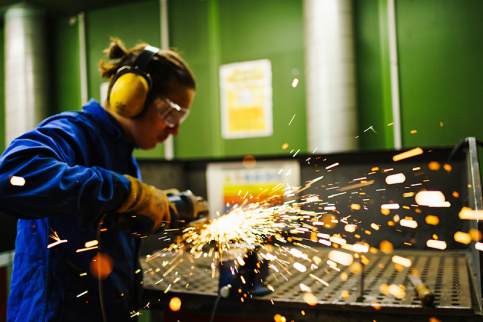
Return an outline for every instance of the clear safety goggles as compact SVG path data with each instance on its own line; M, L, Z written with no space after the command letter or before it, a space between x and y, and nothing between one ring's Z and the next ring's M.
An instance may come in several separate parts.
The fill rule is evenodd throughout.
M182 107L168 99L164 97L157 97L152 101L158 113L168 126L173 128L179 125L185 121L189 114L189 109Z

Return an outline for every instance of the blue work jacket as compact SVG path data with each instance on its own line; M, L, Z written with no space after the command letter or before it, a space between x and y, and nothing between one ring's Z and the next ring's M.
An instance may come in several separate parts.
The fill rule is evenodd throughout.
M138 257L140 241L130 230L114 229L112 225L118 215L113 213L128 196L130 183L122 174L140 177L139 168L132 154L134 147L115 118L106 112L97 101L91 100L81 111L65 112L46 119L33 130L15 139L0 158L0 214L19 218L10 294L8 302L7 321L102 321L98 279L94 277L90 269L93 257L98 253L97 249L86 250L86 242L97 240L99 219L106 214L99 241L102 252L112 259L113 269L109 276L102 281L103 297L109 321L134 321L131 317L139 309L142 278ZM12 178L22 178L18 184Z

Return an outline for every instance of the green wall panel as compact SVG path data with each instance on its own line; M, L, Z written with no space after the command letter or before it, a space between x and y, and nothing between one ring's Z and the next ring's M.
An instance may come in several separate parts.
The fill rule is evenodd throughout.
M396 2L401 97L403 142L403 146L418 146L451 145L468 136L475 136L481 140L483 136L483 110L481 106L483 99L483 22L483 0L447 0L443 1L429 0L407 0ZM412 130L418 131L411 135Z
M198 89L193 108L193 113L181 129L179 138L176 142L176 155L183 158L202 157L210 157L242 156L246 154L265 155L285 153L280 147L286 142L303 151L307 149L304 74L303 14L301 0L276 0L256 1L210 0L206 1L192 0L170 1L170 44L181 50L196 74ZM241 139L222 139L221 134L221 120L219 82L219 67L223 64L255 60L270 59L272 67L273 107L273 135L266 137L260 137ZM301 81L295 89L291 85L294 77L298 77ZM289 124L295 114L293 122Z
M241 1L230 0L219 1L220 15L220 26L221 64L263 59L270 59L272 67L273 106L273 135L268 137L258 137L252 138L223 140L225 156L235 156L249 154L259 155L282 154L281 145L287 142L292 147L303 152L307 151L307 138L304 75L304 46L303 1L289 0L268 0L264 1L252 0ZM292 82L295 76L301 80L296 88L292 88Z
M218 59L219 54L217 48L218 38L216 28L217 17L216 4L211 0L206 1L192 0L176 0L169 2L168 8L169 12L170 46L181 54L188 63L194 72L197 84L197 90L189 118L182 125L178 136L175 140L175 156L185 158L205 158L221 156L220 144L221 140L220 136L221 126L219 125L218 80L216 72L219 64Z
M181 158L202 158L253 155L285 154L280 145L288 142L291 148L307 152L304 71L303 0L172 0L168 2L170 45L186 59L195 73L198 89L190 116L175 139L175 156ZM483 0L405 0L396 2L396 17L403 147L419 146L450 145L467 136L483 137L483 110L479 105L483 100L483 43L481 36L483 29ZM393 148L393 127L387 125L392 122L387 26L387 0L353 0L356 51L358 120L360 146L365 149ZM221 119L219 91L219 67L223 64L270 58L273 75L273 117L274 135L267 137L225 140L221 136ZM103 56L102 50L108 46L110 36L120 37L128 48L141 41L160 46L160 17L159 0L148 0L85 12L89 97L100 99L99 87L102 81L98 73L98 62ZM57 17L48 20L51 75L51 91L52 113L81 108L78 23L74 17ZM152 151L135 153L141 157L163 157L163 145ZM4 33L0 25L0 57L3 65ZM4 124L0 128L0 150L4 148ZM0 95L4 97L4 75L1 67ZM299 87L291 88L293 77L300 77ZM4 114L4 99L0 103L0 113ZM372 126L377 133L372 131L362 132Z
M359 136L359 145L361 149L380 149L394 146L393 127L387 125L393 122L391 102L389 53L387 29L387 0L355 0L353 9L354 15L354 23L357 90L358 122L360 131ZM373 130L366 130L372 126Z
M50 112L53 114L65 111L74 110L80 110L82 105L81 92L80 67L79 36L79 22L77 16L71 17L63 17L52 20L49 24L51 46L52 50L50 56L51 60L50 65L52 68L51 79L52 85L50 88L50 99L53 105Z

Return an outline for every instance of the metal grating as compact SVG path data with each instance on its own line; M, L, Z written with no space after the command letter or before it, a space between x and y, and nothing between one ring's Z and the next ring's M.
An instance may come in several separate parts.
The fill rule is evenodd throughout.
M274 287L274 292L256 298L260 299L296 303L305 303L303 297L305 293L301 288L301 284L307 286L317 298L319 305L341 306L357 308L377 305L385 309L407 309L422 310L429 313L437 308L439 315L445 310L459 314L472 313L471 289L468 274L466 253L456 252L434 252L430 251L398 252L397 255L410 259L412 264L410 268L404 267L397 268L391 259L396 253L390 255L365 253L369 261L364 267L363 282L364 287L361 294L361 275L352 274L348 267L339 266L341 271L334 270L326 264L329 250L319 249L315 255L322 259L320 266L315 269L308 268L306 272L302 273L294 269L277 273L273 270L269 271L267 282ZM177 258L165 253L158 253L159 256L154 256L142 264L144 269L144 287L149 290L209 295L216 296L218 291L218 270L212 268L212 258L208 257L193 259L185 253ZM411 268L417 269L421 274L421 279L433 292L435 296L434 304L430 307L423 306L408 278ZM405 289L406 295L402 298L397 298L389 293L381 293L381 284L395 284ZM312 274L326 282L328 286L313 278L308 274ZM292 267L295 259L286 258L290 263L287 267ZM346 274L348 278L344 281L341 277Z

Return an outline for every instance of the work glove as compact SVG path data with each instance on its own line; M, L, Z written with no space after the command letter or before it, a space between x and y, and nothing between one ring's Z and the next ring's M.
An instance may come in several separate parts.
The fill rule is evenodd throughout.
M153 186L145 184L136 178L128 175L123 175L130 180L131 188L127 198L116 212L119 213L134 212L139 215L149 218L152 223L152 229L150 226L150 234L155 233L168 224L171 220L171 215L176 216L176 207L168 198L167 194Z

